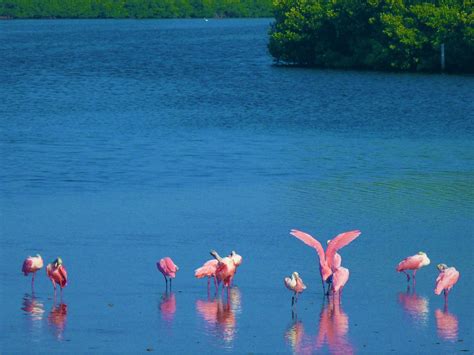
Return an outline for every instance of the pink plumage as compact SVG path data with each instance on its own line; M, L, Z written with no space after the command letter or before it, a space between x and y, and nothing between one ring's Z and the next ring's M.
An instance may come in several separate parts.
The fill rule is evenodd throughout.
M214 277L217 269L218 261L214 259L210 260L208 260L203 266L195 270L195 277L198 278L210 277Z
M427 255L427 254L423 252L419 252L418 254L410 256L404 259L397 265L396 270L398 272L403 272L406 276L408 282L410 279L410 277L406 270L413 270L412 272L413 282L415 282L415 278L417 270L424 266L430 265L430 260Z
M29 273L34 273L36 272L43 267L43 261L42 257L38 254L38 255L34 257L30 256L24 260L22 267L22 271L26 277Z
M179 269L177 265L174 264L173 260L169 257L165 257L161 259L156 264L159 271L164 275L165 279L168 277L172 279L176 277L176 273Z
M333 239L329 241L325 252L320 242L307 233L294 229L292 229L290 233L291 234L316 250L319 257L320 271L324 290L324 281L329 282L328 279L340 268L342 260L341 256L336 252L340 249L349 244L358 237L362 233L358 230L355 230L339 234Z
M56 260L46 266L46 272L48 277L51 281L55 290L56 290L56 284L58 284L59 285L61 289L67 286L68 277L66 268L64 266L61 259L57 258Z
M236 271L236 267L232 258L230 257L226 257L221 259L218 263L216 270L216 277L219 283L222 282L225 287L229 287Z
M458 271L453 267L448 267L444 269L443 269L440 273L436 280L436 284L435 289L434 291L436 295L440 295L444 290L447 294L457 282L459 278L460 275Z
M348 268L340 267L334 272L333 277L332 289L334 293L338 292L342 292L342 290L349 278L349 272Z

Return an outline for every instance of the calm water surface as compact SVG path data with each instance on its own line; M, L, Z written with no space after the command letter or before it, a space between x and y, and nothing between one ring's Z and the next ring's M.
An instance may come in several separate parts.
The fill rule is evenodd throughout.
M1 353L67 352L72 353L137 352L184 353L261 352L310 353L454 353L474 350L472 328L474 162L473 145L474 81L472 77L291 69L274 67L266 51L268 20L90 21L37 21L0 22L0 119L1 267L0 346ZM351 277L340 302L323 300L314 251L289 235L290 228L301 228L324 241L343 231L360 228L362 236L342 252L344 266L350 269ZM234 248L245 258L228 298L207 293L205 280L194 280L193 270L208 259L211 247L226 255ZM20 274L22 259L39 252L48 262L60 254L71 276L62 298L54 295L42 269L33 295L29 280ZM436 263L454 265L462 274L445 310L442 297L433 295ZM433 263L419 272L416 289L407 289L405 278L393 270L402 257L426 250ZM154 266L157 259L170 254L181 269L170 293L165 292L163 279ZM309 286L292 313L290 293L283 287L283 277L297 270Z

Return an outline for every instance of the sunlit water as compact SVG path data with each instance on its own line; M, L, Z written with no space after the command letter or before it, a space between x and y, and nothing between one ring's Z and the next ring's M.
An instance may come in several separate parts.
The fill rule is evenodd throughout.
M268 20L88 21L37 21L0 22L2 84L0 88L1 176L0 352L179 352L183 353L220 352L439 353L472 352L473 212L473 101L473 77L309 70L274 67L266 51ZM363 235L342 251L343 265L351 270L341 301L323 299L315 252L288 234L291 228L303 229L324 241L345 230L360 229ZM207 281L194 279L193 270L207 260L212 247L224 255L234 249L244 257L228 297L207 292ZM71 278L62 296L54 294L43 269L36 278L35 292L20 271L25 256L40 253L47 262L61 255ZM435 264L442 262L456 267L462 275L449 297L449 308L444 307L443 296L434 296ZM432 264L418 272L416 288L407 289L406 278L394 271L399 260L422 250L428 253ZM164 282L154 263L168 254L180 268L171 292L165 292ZM292 312L290 292L283 286L283 278L298 270L308 287Z

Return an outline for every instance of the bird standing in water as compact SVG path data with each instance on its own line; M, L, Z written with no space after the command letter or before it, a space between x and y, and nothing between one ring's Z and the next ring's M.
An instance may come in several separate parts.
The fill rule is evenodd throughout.
M67 286L67 272L60 257L54 260L54 261L47 265L46 269L47 275L52 282L55 292L56 290L56 282L60 287L61 293L62 295L62 289Z
M204 263L201 267L196 269L195 272L195 277L199 279L202 278L207 277L208 279L208 290L210 286L210 279L213 278L216 289L218 288L216 276L216 272L218 261L215 259L211 259Z
M349 278L349 271L348 269L341 266L339 266L335 271L333 274L332 286L331 291L332 289L333 294L338 293L340 299L342 292L342 291Z
M438 264L437 267L440 272L436 280L436 285L434 291L436 295L440 295L444 290L445 303L447 306L448 296L450 291L457 282L459 278L460 274L454 267L449 267L445 264Z
M303 292L306 288L306 287L298 273L295 271L294 273L293 271L291 278L287 277L285 277L284 282L285 286L290 290L294 292L294 294L292 297L292 306L296 303L298 298L298 294Z
M34 257L30 256L24 260L22 268L22 271L26 277L30 273L32 273L32 280L31 285L33 289L34 287L34 281L36 272L42 268L43 266L43 261L42 257L38 254Z
M399 263L396 268L396 272L402 272L406 275L408 283L410 281L410 277L406 270L412 270L413 283L415 283L415 277L417 270L424 266L430 265L430 260L425 252L420 252L415 255L406 258Z
M170 280L170 290L171 288L171 281L176 277L176 273L179 269L177 265L174 264L173 260L169 257L165 257L161 259L156 263L158 269L163 275L165 279L166 285L166 289L168 286L168 276Z
M326 293L325 286L325 282L331 284L332 282L333 274L340 265L341 263L341 258L337 251L350 243L362 233L358 230L341 233L331 240L328 241L326 252L324 250L320 242L307 233L294 229L289 233L316 250L319 258L319 267L324 293ZM328 294L331 287L331 285L328 290Z
M229 288L236 271L236 263L237 259L231 255L223 258L219 256L219 255L215 250L211 250L210 254L215 258L218 262L216 270L216 277L218 284L223 283L223 286L227 288L227 292L229 296Z

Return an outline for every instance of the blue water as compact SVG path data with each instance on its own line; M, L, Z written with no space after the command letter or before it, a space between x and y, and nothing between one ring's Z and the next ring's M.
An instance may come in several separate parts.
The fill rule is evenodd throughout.
M124 20L5 21L0 23L0 128L1 260L0 352L5 353L65 352L69 353L140 352L219 353L223 352L430 353L473 352L472 284L474 180L474 82L473 77L292 69L274 67L266 49L269 20ZM304 230L324 241L345 230L360 229L363 235L340 252L351 276L340 302L324 300L314 251L288 234L291 228ZM193 278L193 270L210 258L210 248L224 255L235 249L244 258L228 298L207 293L206 281ZM43 269L38 275L34 292L20 270L24 257L40 253L47 263L61 255L71 279L62 297L55 295ZM444 310L442 297L433 294L437 271L435 265L442 262L456 267L462 274ZM415 292L394 269L400 260L421 250L427 253L433 263L418 272ZM171 293L166 293L162 276L156 271L155 261L169 254L180 268ZM283 278L298 270L308 287L292 313L290 292L283 287Z

